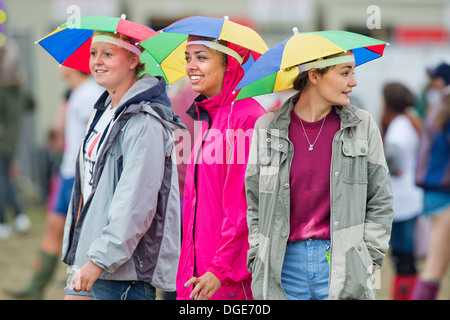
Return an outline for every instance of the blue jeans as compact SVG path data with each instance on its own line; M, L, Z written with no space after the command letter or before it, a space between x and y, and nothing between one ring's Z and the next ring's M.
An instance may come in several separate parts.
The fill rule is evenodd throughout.
M156 300L156 290L153 286L146 282L140 281L121 281L105 280L97 279L94 284L92 290L94 300Z
M328 299L329 291L328 283L329 279L329 265L326 256L327 247L330 245L330 240L311 240L291 242L287 244L281 277L282 286L285 291L288 300L323 300Z
M417 218L413 216L413 218L403 221L393 222L391 235L390 242L390 248L394 251L405 253L414 253L414 235Z

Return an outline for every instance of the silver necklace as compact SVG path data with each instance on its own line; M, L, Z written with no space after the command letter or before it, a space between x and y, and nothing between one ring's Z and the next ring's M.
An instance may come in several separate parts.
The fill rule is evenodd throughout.
M305 129L303 125L301 117L299 117L304 133L309 145L309 151L312 151L315 144L318 138L319 137L325 122L326 118L326 116L325 116L322 122L322 124L318 134L313 144L312 145L309 139Z

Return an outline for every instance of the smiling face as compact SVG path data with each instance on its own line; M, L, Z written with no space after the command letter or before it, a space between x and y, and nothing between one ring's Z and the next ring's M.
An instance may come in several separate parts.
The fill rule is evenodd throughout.
M130 53L125 49L119 47L114 44L105 42L96 42L91 45L90 52L90 59L89 64L91 72L98 85L99 85L110 91L116 90L119 86L127 80L131 81L136 78L135 68L140 59L135 55Z
M224 61L223 54L217 51L200 44L193 44L191 45L187 45L185 54L186 58L186 72L189 78L193 90L204 95L208 98L212 98L213 97L221 92L226 68Z
M326 101L332 105L346 105L350 104L350 95L353 89L357 84L354 74L355 64L354 62L349 62L347 63L339 64L330 68L325 74L318 74L317 89L318 94Z

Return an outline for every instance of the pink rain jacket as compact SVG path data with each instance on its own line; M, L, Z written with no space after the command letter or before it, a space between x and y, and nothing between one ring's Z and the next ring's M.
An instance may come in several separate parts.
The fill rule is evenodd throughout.
M249 149L254 125L258 117L264 114L265 110L254 99L246 99L232 103L235 97L232 91L244 75L244 71L235 58L228 57L228 64L221 94L209 99L201 95L196 100L188 112L196 119L196 130L199 131L200 123L202 129L195 142L187 168L184 195L183 224L183 238L177 276L177 291L178 299L188 299L194 287L185 288L184 284L194 276L199 277L209 271L216 275L223 285L210 299L252 299L251 288L251 274L246 268L248 244L248 230L246 218L245 173ZM243 56L245 52L233 48Z

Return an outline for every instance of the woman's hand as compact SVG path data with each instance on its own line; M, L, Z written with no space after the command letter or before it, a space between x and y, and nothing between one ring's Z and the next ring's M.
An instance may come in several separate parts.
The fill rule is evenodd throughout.
M81 269L77 271L73 280L72 283L73 290L77 292L82 291L91 292L92 287L94 283L100 276L103 270L95 264L90 261L88 261Z
M190 285L194 285L194 288L190 296L191 299L198 300L209 300L216 291L221 287L221 283L219 279L212 273L208 271L202 276L198 278L193 277L185 283L185 287L189 287Z

